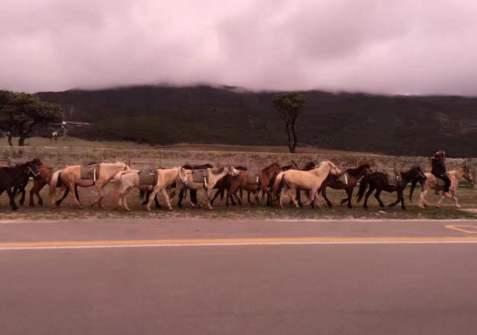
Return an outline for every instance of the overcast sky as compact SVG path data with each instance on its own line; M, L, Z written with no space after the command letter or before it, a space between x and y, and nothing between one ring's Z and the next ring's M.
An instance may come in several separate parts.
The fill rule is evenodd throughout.
M18 91L56 91L74 88L97 88L143 84L161 84L186 85L200 83L235 85L251 89L296 90L315 89L400 94L450 94L477 95L477 0L235 0L0 0L0 88Z

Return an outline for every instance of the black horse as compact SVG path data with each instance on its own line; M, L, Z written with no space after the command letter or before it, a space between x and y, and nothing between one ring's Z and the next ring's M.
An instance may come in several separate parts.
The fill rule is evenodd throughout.
M19 189L23 185L25 185L29 178L38 175L38 171L35 164L31 161L23 164L19 164L13 167L4 167L0 168L0 196L5 190L10 198L10 205L13 211L18 210L18 206L16 206L15 202L15 198L14 189Z
M326 195L326 188L329 187L333 189L344 189L347 194L347 198L341 199L341 205L348 203L348 208L352 208L351 200L354 189L358 182L361 178L372 173L369 164L363 164L356 168L352 168L345 170L344 174L345 182L341 181L342 176L338 176L330 174L328 176L323 183L320 190L329 207L331 208L332 204L329 200Z
M376 172L364 177L361 181L358 196L358 202L360 202L369 184L369 190L366 194L363 207L368 209L367 203L369 197L374 190L376 190L375 197L379 203L380 207L385 207L379 196L383 190L387 192L397 192L397 200L389 205L389 207L395 206L400 202L404 211L405 208L403 192L408 183L416 184L414 183L419 182L422 186L427 178L425 176L420 167L414 167L406 172L400 172L396 177L396 185L390 184L387 175L381 172Z

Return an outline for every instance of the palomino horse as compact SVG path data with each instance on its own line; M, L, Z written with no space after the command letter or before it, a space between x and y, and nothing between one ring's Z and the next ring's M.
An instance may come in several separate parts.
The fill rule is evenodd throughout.
M283 172L277 175L273 188L273 194L275 194L280 186L283 186L279 196L279 204L283 209L283 195L288 194L291 199L298 209L299 205L295 198L297 188L305 191L309 191L309 202L305 205L309 205L311 204L316 205L318 199L317 196L317 192L320 187L329 174L337 175L341 173L341 170L329 161L323 161L318 168L309 171L293 170L294 169Z
M330 187L333 189L344 189L347 194L347 198L341 200L341 205L348 203L348 208L352 208L351 200L354 189L359 180L364 176L372 173L369 165L367 163L356 168L352 168L345 170L343 175L339 179L332 175L328 175L327 179L323 183L321 188L321 192L329 207L332 207L332 203L330 202L326 195L326 188Z
M25 179L28 183L28 179L38 174L36 166L34 162L30 161L23 164L20 164L13 167L0 167L0 196L5 190L9 197L10 201L10 205L13 211L18 210L14 200L14 193L11 188L18 188L25 184Z
M180 167L177 167L169 169L157 169L157 183L149 197L149 200L146 209L147 211L151 211L151 205L159 191L162 191L167 204L169 210L173 210L172 209L168 192L175 184L176 190L179 190L183 188L183 186L180 180L179 175ZM171 194L171 198L175 195Z
M416 184L418 182L422 185L424 185L426 178L420 167L414 167L406 172L400 172L399 174L395 174L396 184L390 184L388 176L381 172L375 172L364 177L361 181L358 196L358 202L360 202L369 184L369 190L366 194L363 207L367 209L367 205L368 199L374 190L376 190L375 197L379 203L380 207L385 207L384 203L380 200L380 195L383 190L390 193L397 191L397 200L388 206L391 207L396 205L400 202L404 211L406 208L404 200L403 192L408 183Z
M179 173L179 177L182 183L190 190L197 190L204 189L207 196L208 202L208 207L211 211L213 209L211 203L212 195L212 191L219 180L220 180L227 175L235 176L239 175L240 171L233 167L226 165L225 167L212 169L208 168L204 170L192 170L181 168ZM187 197L186 199L192 207L196 207ZM199 176L203 174L203 178L198 178L201 180L197 180L196 176Z
M460 180L465 179L470 182L474 184L474 180L467 165L454 170L452 170L446 173L451 181L451 185L449 190L455 202L455 207L460 208L461 206L458 201L457 194L457 190ZM424 173L427 179L423 186L420 195L419 207L423 208L429 204L425 201L425 197L429 189L433 189L437 192L444 191L444 184L439 183L435 176L430 173ZM443 194L436 205L438 208L444 198ZM412 185L411 192L410 196L412 201L412 194L415 185Z
M114 195L118 198L118 202L117 206L124 207L128 212L131 209L128 206L126 196L131 190L134 186L142 191L146 191L150 190L150 185L141 185L140 173L143 173L138 170L130 170L118 173L114 178L114 184L115 188ZM163 181L168 180L168 170L175 170L173 169L157 169L157 175L158 183L156 183L160 189L168 191L173 187L177 185L180 189L183 185L178 184L176 180L173 180L172 184L164 185L163 183L159 183L159 177ZM169 200L175 195L173 194L168 196ZM157 194L153 199L157 202ZM171 173L174 174L174 171Z
M75 165L67 167L65 169L55 172L52 177L50 183L50 199L52 208L56 208L56 197L63 189L68 188L75 203L80 208L84 208L77 198L75 190L76 186L85 187L90 187L95 186L98 192L99 197L97 201L92 204L92 206L98 204L99 208L104 208L102 202L104 195L103 189L109 181L113 179L116 174L122 171L131 170L127 164L120 162L114 163L102 163L98 164L99 175L95 181L92 179L82 179L81 172L82 165ZM60 186L60 191L55 190Z

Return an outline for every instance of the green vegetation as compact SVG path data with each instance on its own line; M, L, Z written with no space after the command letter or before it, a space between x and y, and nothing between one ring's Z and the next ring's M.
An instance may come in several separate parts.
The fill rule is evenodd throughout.
M13 146L12 137L19 137L19 145L24 147L26 139L30 137L35 128L39 128L46 125L49 122L57 122L62 120L64 116L61 108L58 104L42 101L37 95L24 93L17 93L6 91L0 91L0 131L5 133L8 138L9 145Z
M137 87L92 91L75 90L55 93L39 93L41 99L60 104L67 112L67 120L91 122L93 126L74 129L67 134L84 139L93 140L135 141L144 143L164 145L180 143L274 146L282 146L287 140L282 121L277 118L272 102L275 92L240 92L235 88L216 88L200 86L179 88L169 87ZM445 150L450 157L477 157L477 125L477 98L441 96L418 97L398 96L381 96L343 93L335 94L317 91L299 92L307 99L306 112L301 115L296 125L300 147L312 146L322 149L368 152L408 156L429 156L439 149Z

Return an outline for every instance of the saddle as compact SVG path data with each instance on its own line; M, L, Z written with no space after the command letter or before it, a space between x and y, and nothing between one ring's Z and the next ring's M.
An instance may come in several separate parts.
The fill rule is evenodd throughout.
M445 181L442 179L436 177L437 186L441 187L445 187Z
M346 172L342 174L336 178L337 180L338 181L347 186L348 184L349 177L348 176Z
M386 177L389 185L397 186L400 185L402 177L398 174L394 174L394 173L392 174L386 174Z
M150 186L156 185L157 184L158 176L157 170L140 170L138 174L139 176L139 185Z
M190 173L192 173L192 179L194 183L201 183L206 184L207 182L207 173L205 169L197 169L199 170L194 170Z
M258 184L260 179L259 175L256 173L247 173L247 184Z
M93 180L95 183L99 176L99 164L91 164L87 165L84 165L80 167L80 169L81 179L92 180Z

